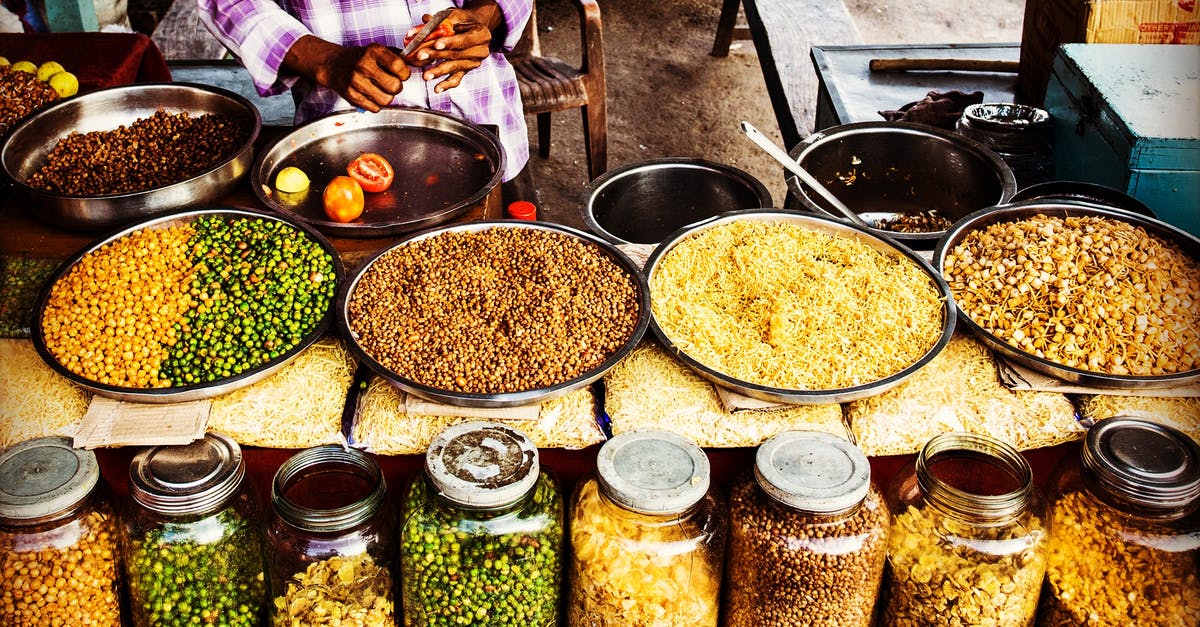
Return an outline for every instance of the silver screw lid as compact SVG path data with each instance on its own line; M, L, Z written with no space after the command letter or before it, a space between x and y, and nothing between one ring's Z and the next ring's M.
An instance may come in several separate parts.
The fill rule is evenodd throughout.
M1200 446L1188 436L1173 428L1141 419L1120 416L1102 420L1090 429L1081 452L1081 460L1085 473L1099 488L1122 501L1141 507L1159 510L1185 509L1195 507L1200 499Z
M870 488L870 463L859 448L847 440L827 433L811 431L787 431L769 439L757 449L754 470L756 481L764 492L773 499L791 508L818 514L839 514L850 510L862 503Z
M609 440L601 447L597 457L597 476L599 484L606 495L620 506L636 512L652 515L667 515L681 513L700 501L708 491L711 475L709 460L701 449L689 439L671 432L655 430L639 430L621 434Z
M229 437L215 432L209 432L201 439L186 445L168 445L151 447L140 451L131 462L129 491L132 498L146 508L159 513L171 515L205 514L220 508L238 491L245 474L245 465L239 445Z
M71 509L88 496L99 481L100 473L96 457L93 451L74 449L67 438L47 437L25 441L6 450L0 456L0 518L17 524L34 520L51 518Z
M536 484L540 470L537 447L524 433L510 426L493 422L473 421L452 426L444 430L432 441L426 454L426 473L433 486L444 498L457 505L473 508L494 508L509 505L524 497Z

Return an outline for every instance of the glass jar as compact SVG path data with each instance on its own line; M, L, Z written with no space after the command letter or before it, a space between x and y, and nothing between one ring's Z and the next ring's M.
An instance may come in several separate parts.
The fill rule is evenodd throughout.
M507 425L478 421L451 426L434 438L426 454L424 474L413 480L405 497L401 535L402 595L405 626L448 625L474 625L534 627L556 626L560 595L560 554L563 530L562 501L555 480L540 469L537 449L527 436Z
M755 626L843 625L868 627L872 622L886 555L889 517L883 495L870 481L870 464L860 449L846 439L819 432L793 431L772 436L757 449L753 475L747 473L734 482L730 495L730 534L725 623L728 627Z
M118 520L102 486L97 460L93 452L73 449L67 438L49 437L19 443L0 454L0 624L11 627L54 625L121 627L119 567Z
M570 626L679 626L704 627L717 625L727 521L723 505L709 492L710 464L703 451L692 442L671 432L647 430L623 433L606 442L598 453L596 475L581 481L572 499L570 527L572 552L568 620Z
M1029 464L1013 446L988 436L963 433L949 433L933 437L918 454L914 464L896 474L888 495L892 518L884 591L883 625L896 626L941 624L960 625L1025 626L1033 622L1046 562L1048 529L1044 506L1034 486Z
M292 456L279 468L273 480L271 496L272 509L267 529L269 587L273 600L269 607L275 627L299 627L324 624L337 624L348 627L395 625L393 571L396 542L395 515L386 498L386 484L379 466L365 452L336 445L309 448Z
M1151 625L1200 626L1200 446L1173 428L1131 418L1117 417L1104 420L1089 430L1079 455L1065 459L1050 482L1051 514L1054 527L1038 623L1047 626L1092 625Z
M244 480L245 466L239 446L229 437L212 432L188 445L160 446L144 449L132 458L129 491L132 502L123 526L122 540L126 555L126 569L134 626L141 627L219 623L231 627L255 627L263 618L264 582L261 515L251 484Z

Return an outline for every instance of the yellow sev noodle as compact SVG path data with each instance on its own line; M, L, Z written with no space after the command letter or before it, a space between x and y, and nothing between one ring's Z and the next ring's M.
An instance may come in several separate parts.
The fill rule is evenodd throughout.
M849 237L817 232L797 224L736 221L713 227L682 241L660 259L651 281L652 308L657 323L676 346L701 364L742 381L784 389L831 390L867 384L900 372L926 354L941 336L944 306L932 282L917 264L899 254L888 254Z

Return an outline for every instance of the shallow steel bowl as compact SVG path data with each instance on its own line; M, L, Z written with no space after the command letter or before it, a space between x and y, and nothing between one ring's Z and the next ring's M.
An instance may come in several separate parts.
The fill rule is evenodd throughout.
M464 407L499 408L530 405L551 400L588 385L599 379L633 350L646 332L650 316L649 293L645 280L632 260L614 245L590 234L564 226L541 222L504 220L500 221L481 221L434 228L409 235L393 245L383 249L361 264L339 291L336 307L338 324L350 350L362 364L401 390L431 401ZM433 387L398 374L376 360L362 347L350 326L349 302L363 276L378 260L394 250L414 242L452 232L479 232L494 228L533 229L559 233L596 247L621 268L633 280L638 292L638 316L632 333L623 346L595 368L575 378L551 386L520 391L485 394L461 392Z
M1056 217L1095 216L1121 221L1141 227L1149 233L1174 243L1194 259L1200 259L1200 239L1176 227L1156 219L1130 211L1068 200L1030 200L984 209L963 218L940 240L933 254L933 264L944 276L946 257L972 233L983 230L994 224L1021 221L1040 215ZM1130 376L1101 373L1071 367L1034 355L1009 344L985 329L966 313L960 310L959 320L977 337L994 351L1018 364L1040 373L1079 385L1106 388L1131 389L1148 389L1174 387L1200 381L1200 369L1162 376Z
M767 209L730 212L679 230L664 240L647 260L644 271L649 286L653 286L655 274L661 259L675 247L690 238L711 228L737 221L755 221L776 224L795 224L817 232L839 237L851 238L874 249L905 258L921 269L935 289L943 303L943 316L941 333L931 348L911 365L894 374L870 383L838 389L812 390L779 388L744 381L700 363L677 345L652 316L650 326L653 332L669 351L702 377L715 384L749 397L780 403L799 404L818 404L841 403L875 396L897 386L927 364L943 350L950 340L955 326L956 314L949 296L949 286L924 258L894 240L832 217L809 213ZM847 326L845 334L850 335L855 331Z
M834 127L813 133L792 149L789 154L843 203L872 225L881 219L933 210L952 223L977 210L1006 202L1017 190L1016 179L1010 167L995 153L979 142L955 133L924 125L894 122L863 122ZM871 228L869 232L890 237L910 247L931 250L946 230L917 233L907 233ZM789 177L789 191L806 209L837 217L839 213L794 177Z
M250 100L221 88L185 83L147 83L98 90L57 102L25 118L6 135L0 148L0 175L11 184L10 194L23 197L33 217L63 228L82 231L102 231L172 210L209 205L224 198L250 169L254 144L261 129L261 116ZM61 139L70 134L112 130L151 116L160 109L172 114L186 112L194 117L209 113L222 115L242 123L248 132L246 140L223 161L190 178L167 185L136 192L91 196L68 196L32 187L25 183L42 165Z
M320 321L298 344L272 361L230 377L210 382L167 388L135 388L115 386L88 379L67 369L55 358L46 345L42 324L42 318L53 286L87 255L130 234L147 229L165 229L173 226L190 223L202 216L225 216L233 218L252 218L267 221L282 222L290 225L319 245L333 260L336 285L340 286L346 276L337 254L331 243L311 227L282 216L255 209L214 207L202 209L182 210L154 217L107 234L66 261L54 272L39 295L32 323L31 339L37 352L53 370L75 384L96 394L118 400L145 403L168 403L185 402L216 397L253 384L273 374L323 335L333 324L335 298L331 300Z

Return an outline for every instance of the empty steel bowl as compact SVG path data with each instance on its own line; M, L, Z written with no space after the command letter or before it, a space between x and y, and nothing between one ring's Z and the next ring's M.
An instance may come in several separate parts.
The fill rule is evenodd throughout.
M34 217L63 228L85 231L107 230L168 211L211 204L225 197L250 169L254 144L261 129L261 114L246 98L219 88L183 83L146 83L99 90L60 101L26 117L6 135L0 150L0 174L11 186L9 193L24 200ZM95 196L69 196L32 187L26 182L44 163L49 153L69 134L112 130L151 116L160 109L170 113L186 112L194 117L209 113L219 114L244 124L248 134L232 155L203 172L181 181L141 191Z
M772 207L770 193L762 183L745 172L733 167L696 158L667 158L637 162L609 171L589 184L583 194L583 217L590 230L614 244L656 244L678 229L728 211Z
M951 223L977 210L1007 202L1016 191L1016 181L1010 167L998 156L980 143L957 134L925 125L891 122L865 122L832 127L812 134L790 151L790 156L822 183L842 202L870 223L900 215L915 215L934 210ZM913 248L931 249L946 230L913 233L871 228L872 233L891 237ZM788 182L790 191L805 209L836 217L841 216L814 192L792 177Z

